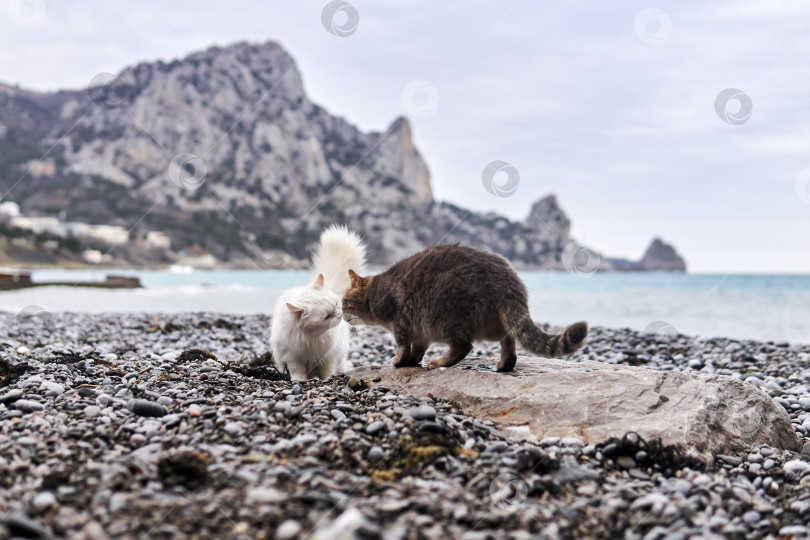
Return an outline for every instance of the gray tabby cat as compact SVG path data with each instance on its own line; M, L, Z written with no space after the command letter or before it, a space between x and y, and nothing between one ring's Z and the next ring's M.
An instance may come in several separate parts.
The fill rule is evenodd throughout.
M559 357L576 351L583 345L588 333L587 322L572 323L562 334L549 334L535 324L529 314L527 288L505 258L487 251L459 245L439 245L427 249L397 263L379 275L362 277L350 269L351 286L343 298L343 312L361 318L365 323L383 326L394 333L398 349L393 360L394 367L419 366L430 343L442 342L450 345L449 353L428 363L428 369L452 366L464 359L472 349L474 340L499 341L501 345L501 359L497 366L498 371L512 371L516 362L516 341L535 354L546 357Z

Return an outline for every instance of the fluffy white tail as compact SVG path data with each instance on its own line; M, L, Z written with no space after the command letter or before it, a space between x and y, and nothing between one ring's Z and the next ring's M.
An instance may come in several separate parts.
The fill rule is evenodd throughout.
M322 232L319 243L313 256L313 269L316 274L323 274L326 286L341 297L348 289L350 285L348 270L351 269L362 275L365 271L366 257L366 247L358 234L341 225L333 225Z

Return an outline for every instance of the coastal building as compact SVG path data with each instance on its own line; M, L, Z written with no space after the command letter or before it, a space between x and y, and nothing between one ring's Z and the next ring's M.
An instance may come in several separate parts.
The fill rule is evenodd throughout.
M103 254L98 250L90 249L86 249L82 254L82 258L86 263L93 264L100 264L103 260Z
M58 219L54 217L34 217L16 216L9 219L9 226L25 230L29 230L35 234L52 234L57 236L61 236L61 225Z
M199 269L212 269L216 267L218 261L213 255L203 248L198 246L193 246L181 252L177 261L178 265L188 266Z
M18 204L9 200L4 202L0 203L0 221L5 221L10 219L16 217L20 216L20 209Z
M86 236L91 239L110 245L115 245L129 242L129 233L125 227L105 225L90 225Z
M152 250L164 250L169 251L171 248L171 240L169 236L162 232L158 231L148 231L145 237L145 247Z
M64 222L61 226L63 236L73 237L77 238L88 237L91 225L81 222Z

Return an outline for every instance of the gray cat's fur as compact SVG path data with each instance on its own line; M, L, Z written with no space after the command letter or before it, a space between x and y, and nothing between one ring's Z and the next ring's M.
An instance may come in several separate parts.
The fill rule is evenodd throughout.
M588 333L587 322L574 323L561 334L547 334L532 321L528 308L528 292L522 281L506 259L490 252L459 245L442 245L429 248L397 263L380 275L363 277L350 270L351 285L343 298L343 310L367 323L384 326L394 333L397 345L394 367L419 366L429 345L435 341L450 344L449 353L427 364L429 369L454 365L466 357L476 340L500 341L502 348L498 371L512 371L516 361L516 341L535 354L546 357L559 357L574 352L582 346Z

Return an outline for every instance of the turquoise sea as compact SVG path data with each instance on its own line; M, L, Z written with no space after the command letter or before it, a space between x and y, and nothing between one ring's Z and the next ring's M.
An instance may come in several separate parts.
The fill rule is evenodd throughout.
M592 325L677 332L689 335L810 343L810 275L671 274L665 273L603 273L579 276L566 273L522 272L522 276L530 292L530 307L535 320L561 325L584 319ZM118 275L139 276L145 288L134 290L110 290L75 287L49 287L0 292L0 310L15 313L32 306L50 311L94 312L156 312L205 311L237 314L270 313L277 298L284 289L306 283L310 273L303 271L236 271L220 270L177 273L168 271L114 271ZM77 282L104 278L105 271L42 270L34 272L33 280Z

